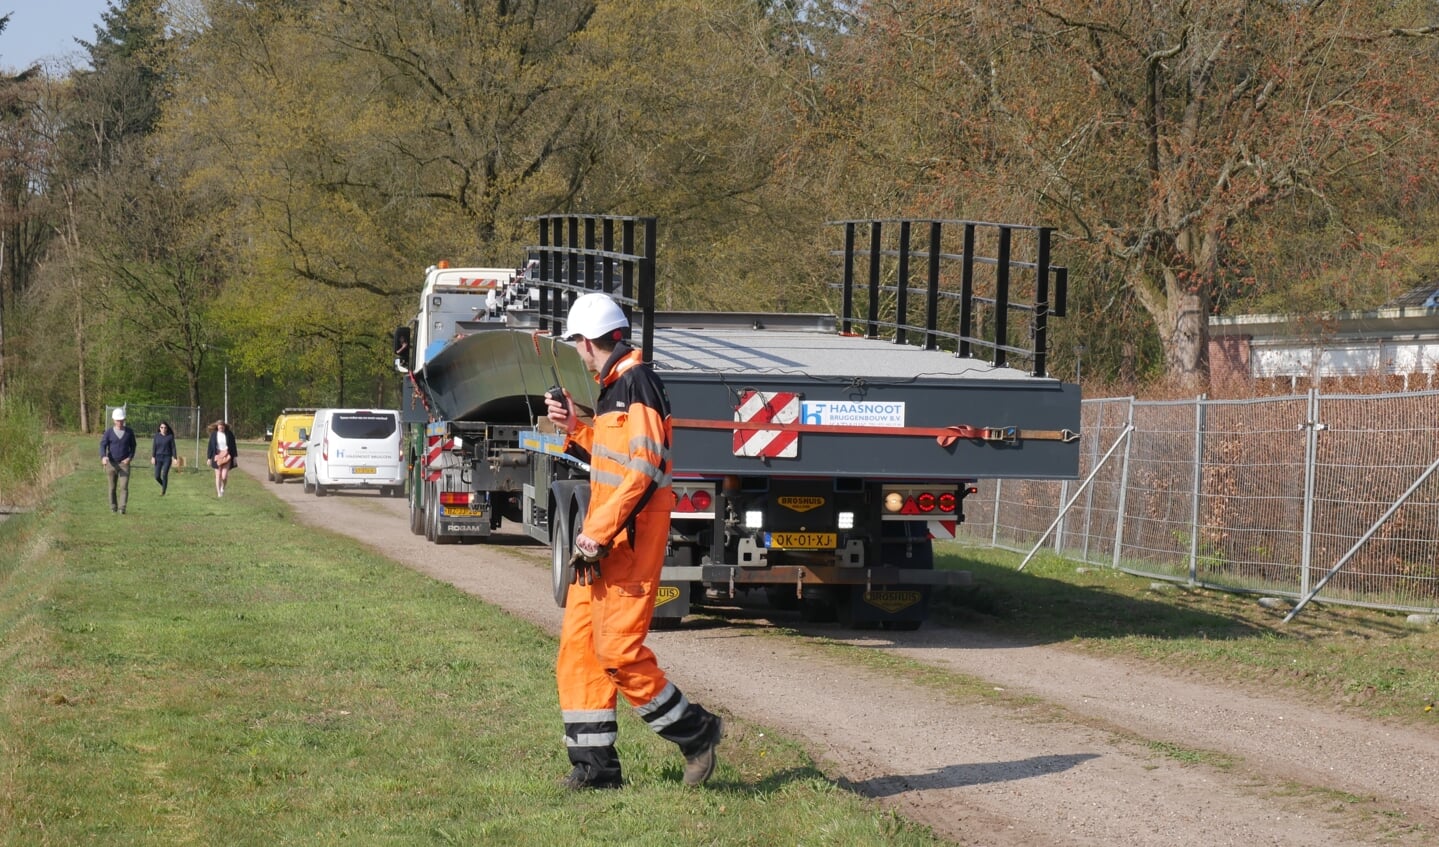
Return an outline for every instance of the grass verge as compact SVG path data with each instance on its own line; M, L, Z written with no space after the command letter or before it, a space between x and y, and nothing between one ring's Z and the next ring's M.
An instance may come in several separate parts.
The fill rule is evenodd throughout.
M0 844L356 844L931 845L942 841L832 785L793 743L735 725L726 740L719 770L706 790L682 788L679 755L622 708L621 751L630 785L624 791L566 794L555 783L566 771L552 672L555 644L544 632L337 537L298 526L286 509L247 476L234 476L223 500L215 498L208 472L174 472L164 499L142 465L132 478L129 515L110 514L99 464L88 461L94 439L71 439L67 455L76 471L58 480L41 509L0 524Z
M1432 659L1439 650L1439 627L1407 624L1406 615L1317 602L1310 604L1291 623L1282 622L1290 606L1269 608L1258 597L1157 582L1109 568L1080 566L1052 555L1037 555L1023 571L1016 570L1023 556L1004 551L947 544L936 546L937 566L971 570L976 586L943 594L937 605L937 620L1035 643L1064 643L1080 650L1152 662L1168 670L1216 680L1253 683L1327 705L1338 705L1364 715L1429 722L1439 720L1439 664Z

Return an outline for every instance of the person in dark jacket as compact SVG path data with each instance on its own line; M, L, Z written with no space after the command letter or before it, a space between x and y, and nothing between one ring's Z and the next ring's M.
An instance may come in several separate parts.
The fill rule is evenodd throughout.
M207 449L207 461L215 471L215 481L217 496L222 498L230 470L237 465L237 445L236 440L227 422L217 421L210 426L210 434Z
M176 455L176 447L174 434L168 422L162 421L153 437L151 463L153 467L155 481L161 486L161 496L165 495L168 485L168 476L171 464Z
M127 505L130 466L137 449L136 438L132 429L127 426L124 408L116 408L112 414L113 426L105 430L100 443L100 452L102 464L107 470L110 511L125 514Z

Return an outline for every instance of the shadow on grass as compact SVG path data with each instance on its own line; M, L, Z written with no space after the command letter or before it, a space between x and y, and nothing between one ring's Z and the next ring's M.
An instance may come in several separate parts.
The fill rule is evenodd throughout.
M1088 585L976 560L953 560L949 561L973 573L973 586L937 589L931 597L931 620L939 624L976 629L1033 643L1088 639L1143 637L1163 639L1242 639L1273 635L1277 630L1264 619L1247 619L1240 611L1240 600L1232 595L1218 597L1171 583L1152 596L1151 581L1115 572L1102 572L1102 578L1113 585Z

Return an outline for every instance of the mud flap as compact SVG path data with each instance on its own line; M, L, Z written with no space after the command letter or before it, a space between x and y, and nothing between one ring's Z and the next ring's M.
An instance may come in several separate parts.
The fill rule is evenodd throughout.
M916 629L928 616L931 587L918 585L902 585L882 586L854 586L841 601L840 619L858 626L879 626L892 629ZM932 570L934 566L933 548L926 523L917 521L890 521L882 524L881 563L885 566L908 569Z
M690 610L690 599L691 583L687 581L672 582L663 580L658 588L655 606L652 617L652 627L663 628L677 626Z

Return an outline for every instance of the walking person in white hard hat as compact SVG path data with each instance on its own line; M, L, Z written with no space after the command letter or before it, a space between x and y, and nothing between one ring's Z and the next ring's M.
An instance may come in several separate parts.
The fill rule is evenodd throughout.
M137 449L136 438L132 429L126 425L125 409L117 407L112 413L113 426L105 430L100 443L101 461L107 472L110 510L124 515L127 507L130 466Z
M688 699L666 676L646 641L657 595L675 499L671 484L672 415L663 383L623 337L629 322L621 308L607 294L590 293L574 300L565 327L585 365L596 374L600 389L593 424L577 420L568 391L562 400L547 396L547 417L567 434L566 450L590 465L590 500L575 547L587 560L577 562L564 613L556 671L568 756L573 768L562 784L569 789L619 788L624 784L617 749L617 694L622 694L653 732L677 745L684 758L683 783L698 787L712 776L723 731L721 719Z

